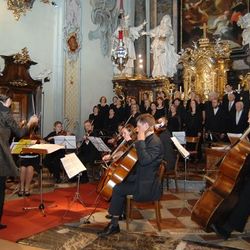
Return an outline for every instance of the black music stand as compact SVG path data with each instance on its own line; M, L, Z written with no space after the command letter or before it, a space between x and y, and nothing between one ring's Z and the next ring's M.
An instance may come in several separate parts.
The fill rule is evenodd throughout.
M82 174L83 171L87 171L85 167L76 155L75 153L70 153L72 154L65 155L65 157L60 159L66 172L69 178L71 178L77 175L77 184L75 193L69 205L68 210L64 213L63 218L65 217L70 210L73 204L77 202L79 202L82 206L86 207L86 203L83 200L80 194L80 178Z
M42 213L44 217L46 216L45 209L48 208L56 207L58 205L54 204L53 204L46 206L45 205L43 198L43 174L42 172L43 166L41 163L39 172L40 178L39 180L40 184L40 204L39 202L38 206L28 207L24 207L23 209L24 211L35 210L37 209ZM45 155L49 153L46 147L43 149L38 149L29 147L23 149L23 153L34 153L36 154ZM52 145L50 144L49 144L47 145ZM52 153L51 151L50 153ZM42 157L41 158L42 160Z
M184 203L182 208L179 213L178 212L177 219L182 213L184 208L187 208L190 212L190 208L188 202L186 198L186 191L187 173L187 162L189 158L190 154L180 143L176 137L171 137L171 139L176 147L181 156L183 157L184 161L184 194L183 199Z

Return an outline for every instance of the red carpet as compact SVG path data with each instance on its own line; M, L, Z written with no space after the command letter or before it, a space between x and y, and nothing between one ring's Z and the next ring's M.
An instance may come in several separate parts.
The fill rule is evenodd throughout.
M50 228L69 222L75 221L89 214L93 211L94 205L97 195L95 191L97 185L91 184L82 184L80 188L80 193L81 197L87 206L83 207L80 203L76 202L72 204L71 202L76 190L76 187L56 189L54 192L50 192L43 195L45 207L53 203L57 205L56 207L45 209L46 214L45 218L38 209L34 210L24 211L22 207L33 206L38 206L40 203L40 195L32 195L28 198L6 202L4 206L4 212L2 222L3 223L8 225L7 229L0 230L0 238L3 239L13 241L15 242L19 240L49 229ZM97 208L97 212L108 207L108 203L101 199L100 199ZM71 203L72 205L64 218L63 218Z

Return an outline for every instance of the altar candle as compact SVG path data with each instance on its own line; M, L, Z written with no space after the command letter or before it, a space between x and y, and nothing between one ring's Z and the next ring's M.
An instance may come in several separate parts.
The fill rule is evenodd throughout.
M180 93L182 93L182 86L180 86Z
M118 37L119 40L123 40L123 31L121 30L119 30Z
M240 84L238 84L238 91L240 91Z

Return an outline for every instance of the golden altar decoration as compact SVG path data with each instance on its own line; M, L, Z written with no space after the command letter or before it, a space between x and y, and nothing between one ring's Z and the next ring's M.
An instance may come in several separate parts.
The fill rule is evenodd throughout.
M228 42L218 39L214 42L210 42L206 35L206 27L205 23L203 27L204 31L203 39L202 37L197 43L193 42L194 43L193 48L188 48L183 51L179 62L183 64L184 98L188 99L191 92L195 92L200 95L204 100L208 99L209 93L213 92L217 92L220 96L223 95L224 89L227 82L227 72L230 66L230 56L231 50Z
M240 83L244 90L245 90L249 91L250 89L250 72L248 72L245 76L241 75L239 77L241 83Z

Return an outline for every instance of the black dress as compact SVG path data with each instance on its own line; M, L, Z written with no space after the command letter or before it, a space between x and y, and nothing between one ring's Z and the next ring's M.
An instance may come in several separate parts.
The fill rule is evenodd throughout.
M109 112L109 106L106 104L105 106L101 106L101 104L98 104L99 111L100 121L100 126L102 130L104 128L104 124L107 116L108 116Z
M165 107L160 108L162 109L157 109L155 115L154 116L156 120L157 120L162 117L165 117L166 116L165 111Z
M58 181L60 180L60 172L63 167L60 159L64 157L65 155L65 149L61 149L49 154L47 154L44 159L43 162L44 165L49 169L50 173L52 173L55 180ZM53 137L59 135L55 132L57 131L54 131L50 133L43 139L46 141L50 143L54 144L54 139ZM53 138L51 140L50 137L52 137Z
M180 131L181 129L181 125L180 118L178 114L176 114L173 116L170 114L168 117L168 123L167 127L170 133L172 133L174 131Z
M102 123L101 118L99 114L98 115L94 115L94 113L93 113L89 115L89 119L92 123L93 122L94 129L99 131L100 130L102 129Z
M187 112L186 121L186 135L189 136L197 136L202 130L202 113L198 111L195 112L197 113L193 113L190 111Z
M107 135L112 136L117 132L119 122L115 114L112 118L107 117L105 120L104 125L104 130Z

